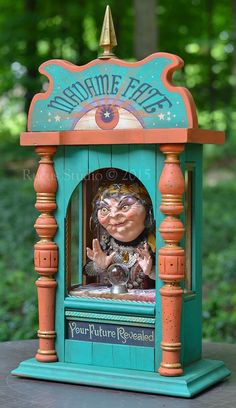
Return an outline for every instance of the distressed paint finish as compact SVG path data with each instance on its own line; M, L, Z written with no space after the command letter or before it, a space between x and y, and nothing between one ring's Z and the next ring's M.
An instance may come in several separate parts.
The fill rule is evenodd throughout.
M166 376L177 376L182 374L183 372L180 362L180 352L181 346L180 337L182 298L183 289L179 286L179 282L184 278L184 271L185 259L184 250L177 245L184 233L184 227L178 216L183 211L182 196L184 192L184 179L181 170L178 155L184 150L184 146L180 144L172 145L160 145L160 149L166 156L164 166L159 183L159 189L162 195L162 201L159 209L167 216L161 223L159 231L166 245L159 250L159 256L158 260L159 270L159 277L164 282L164 286L159 290L162 298L162 336L161 347L163 351L162 360L159 370L160 374Z
M37 360L43 362L53 362L57 361L57 357L54 344L56 335L54 321L55 291L57 284L53 276L57 271L58 265L58 248L53 239L57 229L57 224L55 219L51 213L57 208L55 197L57 189L57 181L54 170L52 157L57 149L49 146L47 147L37 147L36 151L41 157L34 184L37 197L35 207L42 213L36 221L35 226L36 231L40 238L39 242L35 244L34 256L35 270L40 276L36 283L38 294L39 330L38 329L39 344L39 348L36 355Z

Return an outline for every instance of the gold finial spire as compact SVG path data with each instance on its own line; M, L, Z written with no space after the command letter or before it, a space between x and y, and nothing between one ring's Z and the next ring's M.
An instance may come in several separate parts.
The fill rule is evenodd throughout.
M108 59L113 57L114 58L115 56L112 51L112 48L116 46L117 44L116 36L114 28L112 16L111 11L109 5L107 5L104 18L100 40L99 44L103 49L103 53L98 57L101 59Z

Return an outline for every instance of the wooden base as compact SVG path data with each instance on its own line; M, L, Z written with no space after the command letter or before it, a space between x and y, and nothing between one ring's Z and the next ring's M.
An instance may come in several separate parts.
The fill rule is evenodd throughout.
M225 367L223 361L213 360L201 360L185 368L184 373L181 377L164 377L156 373L132 370L105 367L55 362L57 363L39 363L34 359L30 359L22 362L17 369L13 370L12 374L17 376L69 383L89 385L93 386L120 389L141 392L174 396L189 398L197 394L216 383L224 379L230 375L230 371Z

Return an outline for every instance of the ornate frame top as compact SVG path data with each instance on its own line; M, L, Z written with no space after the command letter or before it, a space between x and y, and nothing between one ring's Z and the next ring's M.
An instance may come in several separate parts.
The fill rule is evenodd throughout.
M167 53L156 53L138 62L127 62L114 58L94 60L84 66L77 66L67 61L61 60L49 60L40 66L39 71L47 77L49 82L47 91L35 95L31 103L28 118L28 131L21 134L21 145L69 145L162 143L224 143L224 132L204 130L198 128L196 109L192 96L186 88L172 85L172 73L183 66L183 60L175 55Z

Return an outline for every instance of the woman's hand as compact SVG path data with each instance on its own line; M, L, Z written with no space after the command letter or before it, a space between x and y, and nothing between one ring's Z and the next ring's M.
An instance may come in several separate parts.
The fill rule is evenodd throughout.
M152 263L152 258L148 249L148 245L147 242L144 246L144 248L137 248L137 253L138 251L139 256L137 260L138 263L145 275L148 275L151 279L155 279L154 275L152 271L153 261Z
M87 247L86 249L88 258L92 260L98 268L105 269L111 264L113 257L115 254L115 252L113 252L109 255L106 255L102 250L99 242L98 239L93 239L92 244L92 249L91 249Z

